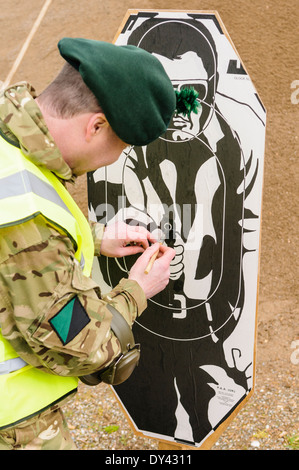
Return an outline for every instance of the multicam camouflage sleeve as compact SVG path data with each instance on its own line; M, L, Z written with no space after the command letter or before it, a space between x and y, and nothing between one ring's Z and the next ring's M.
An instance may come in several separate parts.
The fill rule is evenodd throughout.
M111 315L106 306L108 301L123 315L130 326L146 307L146 299L142 290L135 281L123 279L106 297L102 298L99 288L93 280L83 275L82 270L75 259L73 245L67 236L59 232L40 215L20 225L1 229L0 263L0 322L4 336L25 361L42 370L65 376L80 376L91 373L109 364L120 351L119 342L110 329ZM102 229L98 226L93 228L99 237ZM100 246L100 239L95 245Z
M95 256L100 256L101 240L102 242L103 234L105 229L105 225L97 222L90 221L90 226L94 242L94 246L95 246L94 252Z

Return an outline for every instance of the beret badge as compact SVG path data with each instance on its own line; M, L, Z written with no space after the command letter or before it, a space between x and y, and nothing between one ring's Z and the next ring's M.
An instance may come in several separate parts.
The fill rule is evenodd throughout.
M189 88L185 87L179 91L175 90L176 98L176 110L178 114L182 114L189 117L192 112L197 114L201 106L201 105L197 99L199 95L197 91L192 87Z

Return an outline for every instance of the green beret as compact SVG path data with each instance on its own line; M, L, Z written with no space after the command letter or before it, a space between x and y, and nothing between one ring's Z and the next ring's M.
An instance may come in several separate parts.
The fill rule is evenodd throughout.
M170 80L159 60L151 54L140 48L130 45L117 46L113 44L100 41L77 38L64 38L59 41L58 46L61 56L75 68L79 71L85 83L96 97L110 125L119 138L128 144L140 146L148 144L156 139L167 130L168 126L176 107L176 96Z

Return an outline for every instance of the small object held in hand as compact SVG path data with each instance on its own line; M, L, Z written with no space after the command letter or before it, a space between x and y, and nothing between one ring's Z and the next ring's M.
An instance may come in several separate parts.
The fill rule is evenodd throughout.
M154 261L155 261L160 250L160 247L152 256L150 259L150 260L144 272L146 274L148 274L150 271L153 265ZM161 243L160 244L161 246Z

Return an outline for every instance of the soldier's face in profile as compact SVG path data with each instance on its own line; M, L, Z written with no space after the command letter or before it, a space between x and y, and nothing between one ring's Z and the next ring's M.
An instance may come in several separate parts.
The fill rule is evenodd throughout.
M208 74L204 67L201 58L194 52L190 51L175 59L171 60L159 55L156 55L162 63L166 71L172 82L174 89L180 91L183 87L194 88L199 94L198 98L199 102L205 101L208 89ZM202 108L199 108L197 114L191 113L190 117L175 113L169 126L166 135L166 140L179 141L187 141L193 139L200 131L200 117L202 112Z

